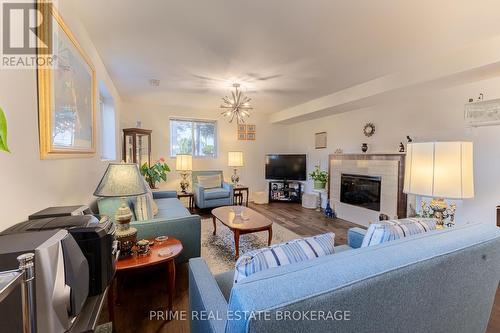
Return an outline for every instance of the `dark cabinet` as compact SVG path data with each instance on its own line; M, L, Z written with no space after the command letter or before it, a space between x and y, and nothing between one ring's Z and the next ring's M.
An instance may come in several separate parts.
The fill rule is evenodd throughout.
M122 159L127 163L136 163L140 166L146 163L149 165L151 164L151 135L152 131L150 130L138 128L128 128L123 130L123 146Z

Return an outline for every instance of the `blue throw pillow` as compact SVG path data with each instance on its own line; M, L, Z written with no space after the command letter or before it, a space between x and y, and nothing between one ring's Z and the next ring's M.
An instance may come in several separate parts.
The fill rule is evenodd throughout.
M406 219L390 220L377 222L370 225L363 239L361 247L366 247L384 243L393 240L430 231L436 229L436 220L429 218L408 218Z
M240 282L249 276L260 271L275 267L282 266L332 254L334 253L334 240L335 234L330 232L325 234L290 241L285 243L277 244L267 247L247 252L238 259L235 266L235 270L234 283Z

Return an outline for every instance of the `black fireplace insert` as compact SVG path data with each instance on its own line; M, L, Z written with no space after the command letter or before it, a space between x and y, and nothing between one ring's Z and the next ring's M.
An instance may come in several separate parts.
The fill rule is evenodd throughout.
M374 176L347 174L341 174L341 186L340 201L344 203L376 211L380 211L381 189L381 177Z

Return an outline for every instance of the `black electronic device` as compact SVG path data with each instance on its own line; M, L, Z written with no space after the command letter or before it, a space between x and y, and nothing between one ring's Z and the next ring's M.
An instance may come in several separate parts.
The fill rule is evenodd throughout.
M268 154L266 157L265 176L267 180L276 180L299 181L307 180L306 169L307 168L306 161L306 154Z
M61 229L67 230L73 237L87 260L89 268L89 296L101 294L111 282L115 272L116 253L115 230L113 222L107 218L101 222L94 215L83 215L79 216L66 216L46 218L30 220L16 224L2 232L1 235L14 234L28 232Z

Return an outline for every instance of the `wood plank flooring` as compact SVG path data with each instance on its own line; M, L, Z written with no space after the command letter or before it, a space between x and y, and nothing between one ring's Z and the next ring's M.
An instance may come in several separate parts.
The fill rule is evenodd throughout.
M115 326L118 333L130 333L134 332L149 333L180 333L189 332L189 324L187 320L179 320L175 319L170 321L158 320L150 320L150 310L165 310L167 301L166 280L166 271L155 269L146 274L130 275L118 289L121 299L121 304L115 308L116 321ZM336 234L335 241L337 245L345 244L347 240L347 230L355 225L340 219L328 219L320 212L302 208L299 204L275 203L267 205L255 205L251 203L250 207L258 211L272 220L302 236L307 236L331 231ZM187 263L177 266L176 289L174 304L174 310L181 311L187 315L188 307L188 284ZM500 287L497 293L487 332L492 333L500 332ZM99 322L107 322L107 309L104 309ZM196 212L204 218L210 217L210 210Z

